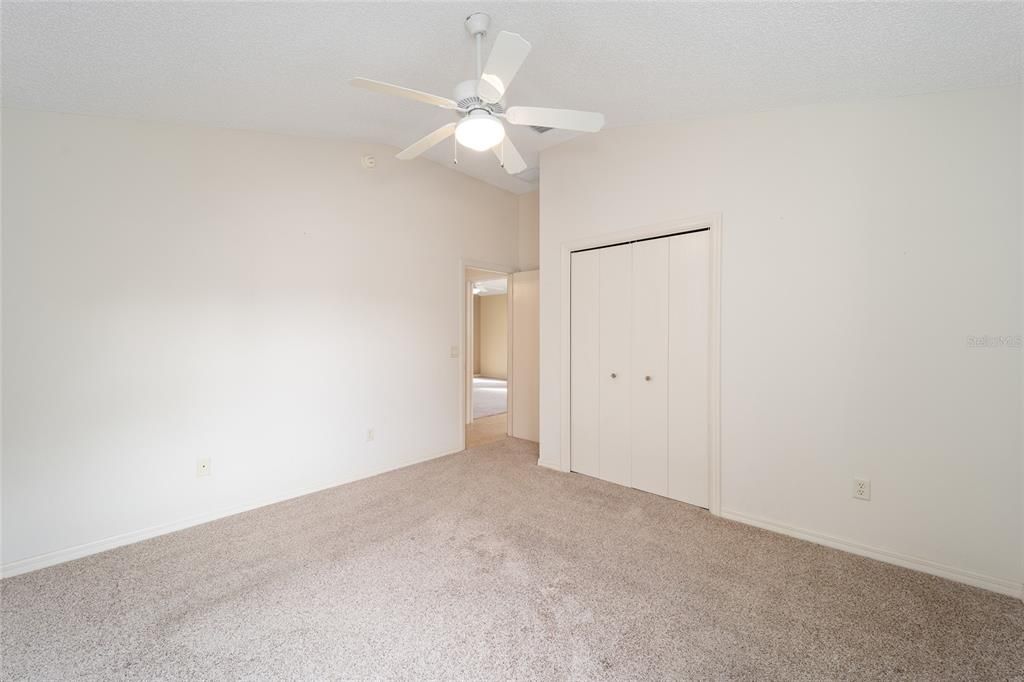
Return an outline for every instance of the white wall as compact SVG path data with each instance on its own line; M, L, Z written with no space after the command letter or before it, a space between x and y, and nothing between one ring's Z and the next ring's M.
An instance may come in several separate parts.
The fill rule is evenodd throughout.
M1020 150L1019 161L1021 165L1020 182L1020 190L1018 194L1018 210L1020 222L1021 241L1020 246L1021 265L1018 271L1018 289L1020 293L1020 315L1016 332L1024 336L1024 133L1020 138ZM1024 497L1024 361L1021 361L1021 391L1022 395L1019 416L1019 424L1021 431L1020 451L1021 455L1021 481L1022 497ZM1024 500L1021 502L1021 564L1024 565ZM1020 111L1024 114L1024 85L1019 88L1020 98Z
M1015 87L818 106L732 117L614 130L578 138L542 154L541 251L541 462L554 467L560 464L560 249L564 241L680 218L720 212L723 226L722 299L722 507L733 516L1007 592L1019 591L1022 579L1021 351L1008 348L970 349L969 335L1018 334L1021 329L1021 99ZM852 478L870 477L873 497L868 503L851 499Z
M518 195L518 266L521 271L536 270L539 266L539 190Z
M478 295L472 295L473 306L472 311L472 344L473 374L476 375L480 373L481 347L480 348L481 334L481 297Z
M512 390L511 399L513 404L511 436L532 441L539 441L539 270L515 273L512 277L512 332L513 342Z
M428 161L398 162L392 148L351 142L6 110L3 119L3 560L6 572L19 571L299 492L324 487L455 450L460 444L459 359L450 358L450 347L460 345L461 258L509 264L517 259L517 198ZM196 459L212 457L212 476L196 478ZM376 154L377 169L363 170L361 155Z
M507 379L508 359L508 298L506 294L493 294L480 297L480 329L479 333L480 343L480 374L485 377L501 379Z

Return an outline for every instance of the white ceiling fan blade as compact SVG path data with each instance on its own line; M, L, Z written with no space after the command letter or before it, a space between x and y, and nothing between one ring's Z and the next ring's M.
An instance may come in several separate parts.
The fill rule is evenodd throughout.
M437 144L449 137L453 134L457 124L452 122L430 133L397 154L396 158L403 160L409 160L417 157Z
M350 85L364 89L382 93L400 96L447 109L457 109L457 104L453 100L439 96L379 81L362 78L355 78L350 81Z
M506 118L510 123L518 125L526 125L586 132L596 132L602 129L605 123L604 114L571 110L532 107L512 106L506 113Z
M528 167L521 155L508 137L506 136L501 144L496 145L492 148L495 154L501 162L507 173L514 175L523 172Z
M498 34L480 78L477 95L484 101L488 103L496 103L503 97L510 83L523 63L531 48L531 44L517 34L503 31Z

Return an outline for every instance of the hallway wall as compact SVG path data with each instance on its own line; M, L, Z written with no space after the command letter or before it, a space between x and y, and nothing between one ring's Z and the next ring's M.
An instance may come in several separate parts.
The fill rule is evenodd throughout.
M508 340L507 311L507 294L499 294L480 297L480 372L482 376L507 379Z

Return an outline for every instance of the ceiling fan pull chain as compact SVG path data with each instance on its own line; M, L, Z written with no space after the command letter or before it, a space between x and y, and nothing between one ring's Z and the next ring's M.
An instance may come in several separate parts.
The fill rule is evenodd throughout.
M457 166L458 162L457 154L458 150L458 144L456 139L453 135L452 139L453 141L453 166Z
M503 138L501 144L500 167L505 169L505 138Z

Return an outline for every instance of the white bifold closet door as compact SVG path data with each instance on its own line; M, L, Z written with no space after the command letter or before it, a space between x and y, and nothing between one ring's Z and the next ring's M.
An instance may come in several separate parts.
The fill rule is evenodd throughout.
M708 506L710 248L709 234L705 231L573 253L571 259L571 470L704 507Z
M669 239L660 239L636 243L632 246L634 286L632 290L632 352L634 371L631 378L632 400L630 436L632 445L632 487L664 496L668 495L668 427L669 407L668 403L669 303Z
M600 251L595 250L571 254L570 358L571 420L571 470L599 478L599 398L601 379L599 360L599 302L598 298Z
M599 419L597 426L599 437L599 478L626 486L631 485L631 438L630 417L631 389L630 379L632 367L630 326L632 265L630 245L624 245L595 250L600 258L600 273L598 289L599 305Z
M710 293L710 232L704 232L670 237L669 321L668 400L670 415L668 433L668 497L707 508L709 499Z

